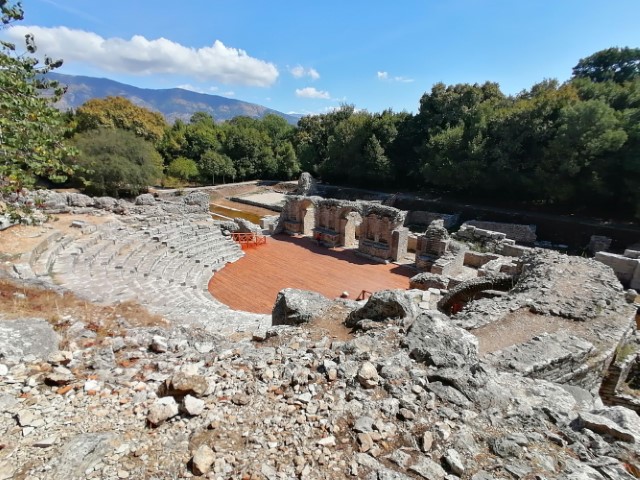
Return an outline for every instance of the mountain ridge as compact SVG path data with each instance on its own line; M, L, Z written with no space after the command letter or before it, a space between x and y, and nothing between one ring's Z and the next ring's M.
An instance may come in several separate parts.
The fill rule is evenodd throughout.
M46 75L48 79L57 81L66 86L67 91L60 101L55 104L56 108L63 110L75 109L92 98L104 98L108 96L120 96L126 98L135 104L161 113L169 123L173 123L177 120L188 121L195 112L202 111L211 114L217 122L227 121L237 116L248 116L254 118L261 118L268 114L274 114L280 116L293 125L297 124L300 117L295 115L290 115L261 105L220 96L196 92L180 88L162 89L153 89L137 87L105 78L62 74L52 72Z

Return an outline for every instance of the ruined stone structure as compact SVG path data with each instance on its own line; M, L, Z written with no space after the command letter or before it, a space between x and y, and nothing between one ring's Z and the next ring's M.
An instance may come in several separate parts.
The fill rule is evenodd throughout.
M594 255L598 252L603 251L608 251L612 244L612 240L610 237L598 235L592 235L587 249Z
M461 227L456 233L452 235L455 239L473 243L485 251L513 257L521 257L532 249L526 246L516 245L516 241L508 238L506 233L495 231L485 229L465 223Z
M504 233L508 239L527 244L533 244L537 238L535 225L529 225L510 223L492 222L486 221L472 220L467 222L462 226L469 225L482 229L497 232Z
M315 227L315 211L317 202L322 199L318 197L290 196L287 199L280 217L280 225L278 229L290 235L300 235L311 236Z
M300 195L307 196L313 195L315 193L317 182L308 172L302 172L299 178L298 183L298 187L296 193Z
M414 210L416 211L409 211L406 218L405 226L422 226L425 228L435 220L443 220L445 228L453 228L458 223L460 215L456 214L453 215L434 212Z
M353 248L357 247L360 227L362 220L362 206L355 202L337 200L335 199L324 199L317 202L316 219L316 226L313 230L314 238L323 244L330 247L341 246L349 248Z
M596 252L595 259L611 267L616 275L623 285L627 285L628 287L636 290L640 290L640 251L636 250L626 249L623 255L616 254L605 252Z
M448 276L454 276L461 271L464 263L465 254L467 247L462 244L451 239L444 225L443 220L439 219L432 222L424 234L418 237L415 260L417 268L433 273Z
M363 255L383 262L396 261L404 257L407 251L408 237L408 229L403 227L406 212L391 207L371 203L366 205L362 221L358 248L358 252Z
M317 197L289 196L281 215L277 231L282 231L291 235L313 236L319 243L330 247L343 246L349 248L358 248L359 253L380 261L394 261L403 257L407 252L408 229L403 226L406 213L397 209L370 202L357 202L334 199L325 199Z

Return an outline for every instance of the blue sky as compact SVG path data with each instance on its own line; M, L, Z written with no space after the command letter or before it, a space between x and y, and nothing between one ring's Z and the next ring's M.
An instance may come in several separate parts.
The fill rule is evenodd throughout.
M59 72L104 77L147 88L167 88L179 86L257 103L285 112L320 113L345 103L374 112L387 108L416 112L421 95L439 81L447 83L497 81L505 93L516 93L545 78L568 79L577 60L610 46L640 47L640 0L406 0L392 1L186 0L179 2L163 0L24 0L25 20L0 35L19 40L27 30L35 34L39 51L66 60Z

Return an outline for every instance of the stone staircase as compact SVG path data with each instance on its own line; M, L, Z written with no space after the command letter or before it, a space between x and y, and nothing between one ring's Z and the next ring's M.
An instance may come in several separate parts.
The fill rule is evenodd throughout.
M212 297L206 286L214 274L228 263L236 261L244 255L241 248L229 238L222 235L219 225L206 215L193 215L188 217L130 218L84 228L78 236L53 234L32 252L29 262L34 277L63 286L83 298L96 303L109 304L127 301L136 301L152 312L158 314L175 323L196 323L209 327L219 333L230 333L240 331L251 331L270 323L268 316L234 311Z

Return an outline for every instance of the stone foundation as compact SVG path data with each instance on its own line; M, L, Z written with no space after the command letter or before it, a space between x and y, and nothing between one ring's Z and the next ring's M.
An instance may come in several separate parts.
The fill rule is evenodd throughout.
M622 283L630 288L638 290L640 287L640 253L633 250L626 250L624 255L615 254L606 252L597 252L595 258L598 261L612 268L615 274Z

